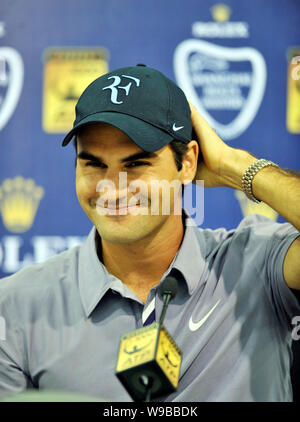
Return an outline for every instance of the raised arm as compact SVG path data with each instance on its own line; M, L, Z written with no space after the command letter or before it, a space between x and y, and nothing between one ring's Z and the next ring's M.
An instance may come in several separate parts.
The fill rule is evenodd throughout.
M208 187L219 186L225 186L237 189L242 190L241 180L247 168L259 159L250 153L244 150L231 147L224 143L206 121L198 112L190 102L192 122L199 142L203 157L203 162L199 162L196 179L200 180L204 180L204 186ZM267 166L258 171L254 177L252 183L252 191L254 196L258 199L266 203L300 231L300 173L290 170L285 170L279 167ZM283 270L285 279L289 287L300 290L300 237L297 237L290 247L285 257Z

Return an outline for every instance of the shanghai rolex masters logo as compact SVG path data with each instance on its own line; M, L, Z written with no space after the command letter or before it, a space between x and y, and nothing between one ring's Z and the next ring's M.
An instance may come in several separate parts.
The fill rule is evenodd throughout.
M32 226L40 201L44 195L44 189L41 187L36 185L33 179L25 179L20 176L18 176L13 179L5 179L0 187L0 210L4 226L10 231L16 233L20 233L28 231Z

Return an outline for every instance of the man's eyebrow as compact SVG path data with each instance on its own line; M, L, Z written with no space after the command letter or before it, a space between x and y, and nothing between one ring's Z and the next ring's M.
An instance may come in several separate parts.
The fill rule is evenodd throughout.
M159 155L154 152L152 152L143 151L133 154L121 159L122 164L124 162L132 161L140 159L142 159L157 158L158 156ZM79 158L84 160L88 160L95 161L101 163L105 162L104 161L101 157L98 157L86 151L81 151L78 155L77 153L77 158Z
M141 159L158 158L158 154L154 153L156 152L151 152L143 151L128 156L122 159L121 162L133 161L136 160Z
M84 160L88 160L100 162L102 163L103 162L101 158L94 155L85 151L81 151L78 155L77 153L77 158L83 159Z

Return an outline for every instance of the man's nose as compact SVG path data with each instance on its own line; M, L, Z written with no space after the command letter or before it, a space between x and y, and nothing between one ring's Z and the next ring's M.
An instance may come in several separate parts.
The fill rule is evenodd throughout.
M121 172L114 170L108 169L103 178L98 182L97 187L97 192L105 193L105 195L108 201L112 201L120 199L127 196L128 189L127 176L127 172Z

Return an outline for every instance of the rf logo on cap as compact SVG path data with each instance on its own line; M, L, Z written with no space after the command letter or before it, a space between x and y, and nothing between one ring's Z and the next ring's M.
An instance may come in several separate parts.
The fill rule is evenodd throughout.
M132 81L127 84L129 85L123 86L118 85L121 83L121 78L118 76L112 76L107 79L114 79L114 82L110 85L103 88L102 89L102 90L111 89L111 102L115 104L121 104L124 102L122 101L118 101L117 99L118 93L118 89L122 89L125 90L126 96L128 96L132 85ZM133 80L136 84L138 88L140 84L140 79L131 76L123 75L121 76L127 78L128 78Z
M146 66L138 65L119 69L99 77L88 86L81 95L75 107L76 117L72 128L63 140L63 146L67 145L80 128L88 124L102 122L109 124L121 130L143 150L149 152L157 151L176 139L186 144L191 141L193 134L190 107L183 91L173 81L157 70Z

